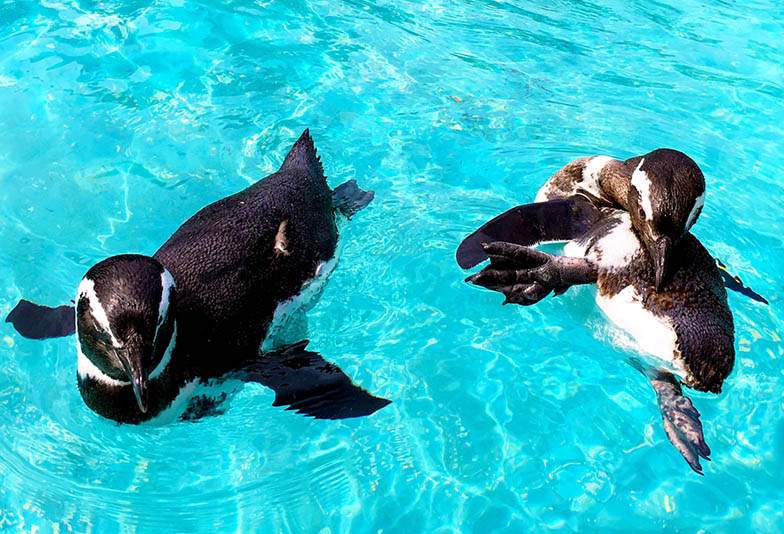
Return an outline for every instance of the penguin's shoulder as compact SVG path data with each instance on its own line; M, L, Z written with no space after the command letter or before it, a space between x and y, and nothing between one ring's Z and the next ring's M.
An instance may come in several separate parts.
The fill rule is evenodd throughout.
M592 200L598 205L614 205L611 193L614 189L616 178L623 179L622 167L623 163L609 156L601 156L585 157L574 160L563 167L548 179L537 193L535 201L540 202L549 200L567 198L574 195L582 195Z
M679 268L676 274L685 273L689 274L693 277L698 279L712 291L726 298L726 291L720 271L715 259L700 241L688 231L682 238L676 253L678 254Z
M582 256L594 263L601 273L610 274L628 270L632 265L633 261L639 257L641 252L641 244L634 230L628 213L622 210L611 208L602 208L600 217L587 233L567 245L566 254L572 256Z
M547 180L538 191L534 202L542 202L555 199L568 198L576 193L579 183L582 181L584 172L588 163L592 158L588 157L583 157L572 161L560 169Z

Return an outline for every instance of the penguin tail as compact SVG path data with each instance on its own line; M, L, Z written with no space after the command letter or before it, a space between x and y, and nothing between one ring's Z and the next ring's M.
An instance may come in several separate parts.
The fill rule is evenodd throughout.
M333 193L333 207L349 219L359 211L367 206L373 199L375 195L373 191L366 191L362 189L357 185L356 180L352 179L336 187Z
M322 164L313 140L308 129L306 129L292 147L279 170L279 172L284 172L303 171L308 175L315 178L323 178L326 182Z

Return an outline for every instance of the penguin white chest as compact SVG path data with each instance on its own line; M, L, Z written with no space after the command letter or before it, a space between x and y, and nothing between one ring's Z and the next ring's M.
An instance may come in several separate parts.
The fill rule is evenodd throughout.
M672 322L665 318L657 316L643 306L641 297L633 286L628 286L614 296L607 296L597 294L596 301L600 308L610 320L615 325L630 335L634 342L634 348L645 356L651 356L668 367L670 371L685 377L685 371L680 360L680 353L677 346L677 336Z
M573 241L568 243L565 248L565 254L569 256L586 258L599 268L606 271L612 271L626 268L636 255L641 252L641 245L632 227L630 217L625 213L620 212L612 217L615 225L588 247L587 244Z
M613 324L628 334L632 341L632 348L648 359L654 359L657 366L663 366L673 373L682 377L686 375L681 359L677 343L677 335L671 321L665 317L661 317L646 309L639 294L634 286L627 286L617 294L610 296L597 293L596 300L599 307ZM568 243L564 250L567 255L577 257L586 257L608 276L625 269L638 254L642 253L641 244L632 227L629 214L622 212L613 215L616 224L609 229L604 235L590 244L573 241Z

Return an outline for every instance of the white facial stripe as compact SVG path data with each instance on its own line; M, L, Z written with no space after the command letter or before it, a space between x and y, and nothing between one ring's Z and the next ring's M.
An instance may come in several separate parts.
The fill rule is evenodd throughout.
M106 385L117 387L129 386L131 382L121 381L113 378L107 375L96 366L93 363L81 350L81 344L77 338L77 372L79 377L83 379L90 378Z
M640 194L641 198L641 206L646 215L646 219L650 221L653 220L653 211L650 193L651 182L646 172L640 169L645 161L643 157L632 175L631 184Z
M109 335L115 349L123 346L116 338L110 328L108 317L94 290L94 281L84 277L77 290L77 303L80 298L87 298L90 305L90 312L99 327ZM114 379L102 371L82 352L80 343L78 339L78 324L77 326L77 373L83 379L88 377L106 385L117 387L128 386L131 382ZM173 276L165 269L161 276L162 290L161 301L159 307L159 316L155 335L157 339L158 331L167 318L172 289L175 285ZM170 362L176 338L176 322L175 322L171 338L161 361L152 372L148 378L154 379L160 376L165 370Z
M95 292L94 287L94 281L84 277L78 286L76 299L78 304L79 298L87 298L90 305L90 311L97 324L110 336L113 346L117 348L122 346L111 330L108 317Z
M131 386L130 382L115 379L109 376L99 369L82 351L80 343L77 338L77 373L81 379L90 378L103 384L116 387ZM160 362L149 376L150 381L158 378L166 369L170 362L176 338L176 321L175 323L170 342Z
M158 378L166 369L171 360L171 358L176 339L177 329L176 321L175 321L170 341L164 354L160 362L148 377L152 380Z
M157 339L158 331L167 318L170 301L171 290L175 285L174 279L168 270L164 269L161 275L161 280L162 290L161 299L159 305L158 319L156 327L155 338L153 339Z
M705 193L704 191L700 196L695 199L695 202L687 220L686 226L686 230L690 229L696 222L701 210L704 207Z

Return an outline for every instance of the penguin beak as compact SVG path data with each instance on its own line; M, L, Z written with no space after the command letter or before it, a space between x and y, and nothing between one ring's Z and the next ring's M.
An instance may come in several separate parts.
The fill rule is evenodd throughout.
M661 290L669 275L669 269L670 257L672 246L672 241L667 237L661 237L653 242L650 251L655 271L655 286L657 291Z
M142 413L147 413L147 372L141 364L141 359L137 351L132 350L123 350L117 354L126 374L130 379L136 401L139 408Z

